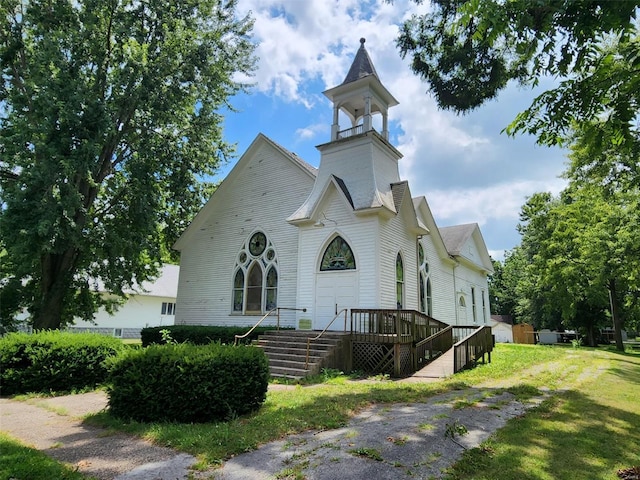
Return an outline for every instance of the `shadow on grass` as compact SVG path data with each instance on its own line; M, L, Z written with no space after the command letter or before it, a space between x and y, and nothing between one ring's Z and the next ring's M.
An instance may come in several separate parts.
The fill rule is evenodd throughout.
M640 394L640 365L636 362L625 362L621 364L612 365L604 376L593 382L589 389L581 391L572 390L560 393L523 417L511 421L488 442L481 447L466 452L463 458L450 470L448 479L535 480L544 478L563 479L616 479L616 470L640 465L640 409L636 400Z
M151 440L158 445L172 447L195 455L207 464L218 464L232 456L253 450L264 443L307 430L326 430L339 428L347 424L352 415L374 403L423 402L435 395L468 387L464 383L450 381L430 384L399 384L395 382L378 382L355 385L351 382L337 385L319 385L269 392L266 402L258 412L224 422L197 424L163 423L146 424L137 422L124 422L111 416L107 411L88 416L85 421L89 424L131 433Z

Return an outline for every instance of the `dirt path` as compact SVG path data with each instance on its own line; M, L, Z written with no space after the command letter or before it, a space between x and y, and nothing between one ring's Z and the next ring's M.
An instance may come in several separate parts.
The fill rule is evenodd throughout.
M307 432L264 445L252 452L237 456L225 463L221 469L195 474L188 468L197 460L192 456L152 445L138 438L82 424L81 417L89 413L98 412L106 407L106 396L101 392L45 399L35 399L28 402L0 399L0 429L58 460L77 467L82 472L102 480L173 480L190 478L212 478L228 480L285 478L287 474L299 473L309 480L327 480L337 478L413 479L418 478L440 478L443 470L459 459L465 449L477 446L510 419L520 415L541 400L536 399L525 404L516 401L513 396L492 387L451 392L433 397L422 403L377 405L360 412L343 429Z

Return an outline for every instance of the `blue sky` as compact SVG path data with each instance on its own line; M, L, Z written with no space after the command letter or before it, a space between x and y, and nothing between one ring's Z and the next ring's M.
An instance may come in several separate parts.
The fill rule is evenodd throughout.
M242 154L258 134L262 133L317 167L321 156L314 146L328 142L332 117L331 105L321 92L342 82L360 45L359 38L366 38L366 47L381 80L401 104L390 109L390 140L404 155L399 164L401 178L408 180L413 196L425 195L439 227L477 221L492 257L498 259L521 241L516 229L520 208L528 196L539 191L559 192L566 183L558 177L565 167L566 151L536 146L533 138L525 136L511 138L500 132L516 115L530 104L537 92L515 86L508 87L498 98L472 113L462 116L439 110L424 83L410 71L407 60L402 60L395 45L399 25L412 14L426 11L429 2L419 6L409 0L395 0L392 5L380 0L239 0L238 9L240 16L250 12L255 21L253 34L259 60L251 92L231 99L239 113L226 113L225 134L227 141L237 143L238 155ZM233 167L233 162L221 170L221 178Z

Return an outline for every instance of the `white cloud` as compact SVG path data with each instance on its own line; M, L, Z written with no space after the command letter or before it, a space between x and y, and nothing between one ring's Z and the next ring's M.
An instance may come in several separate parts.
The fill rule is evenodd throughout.
M405 156L400 162L400 176L409 181L413 195L425 195L438 222L444 225L477 222L482 225L487 246L498 253L518 242L515 227L520 209L527 197L537 191L559 191L565 183L557 178L563 168L563 151L536 147L529 137L509 138L499 132L535 97L533 92L511 87L504 91L498 99L467 115L461 116L439 110L434 99L427 92L427 85L410 71L408 60L401 59L395 41L400 23L414 12L425 12L429 2L417 6L412 0L396 0L391 3L381 0L240 0L238 9L241 16L251 11L255 21L253 36L258 45L259 66L253 81L256 85L254 91L269 98L272 103L257 113L248 111L247 124L258 131L265 129L286 147L294 147L309 162L318 157L314 144L327 141L331 122L331 106L320 92L342 83L359 45L359 37L365 37L367 50L383 83L400 103L389 111L391 141ZM283 118L284 111L290 112L290 117Z
M328 125L324 123L318 123L302 128L296 129L296 135L297 139L302 140L307 140L316 138L319 133L326 133L330 131L330 129Z
M556 194L565 187L566 183L563 179L556 178L549 181L517 181L509 183L492 185L482 188L443 190L436 190L429 192L428 201L434 214L441 222L448 223L452 220L456 224L460 224L476 222L481 225L493 220L513 220L518 218L521 207L531 195L537 192L546 191Z

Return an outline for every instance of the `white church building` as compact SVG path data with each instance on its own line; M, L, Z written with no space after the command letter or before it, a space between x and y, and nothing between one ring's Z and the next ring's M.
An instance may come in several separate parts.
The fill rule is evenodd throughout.
M400 178L398 165L403 156L389 141L388 110L399 103L380 80L362 41L344 83L323 92L333 105L333 122L329 141L317 147L321 156L318 169L260 133L174 246L181 254L175 324L251 326L276 307L281 307L280 326L322 331L342 309L376 309L416 311L450 325L486 325L490 318L487 275L493 272L491 260L477 223L438 228L425 196L412 197L408 182ZM343 330L345 323L336 321L329 330ZM374 127L373 116L380 116L375 123L383 125L379 132ZM267 317L265 324L273 324L276 319Z

